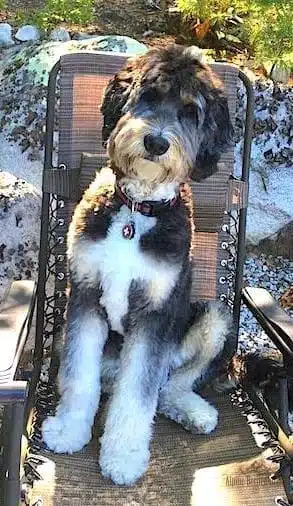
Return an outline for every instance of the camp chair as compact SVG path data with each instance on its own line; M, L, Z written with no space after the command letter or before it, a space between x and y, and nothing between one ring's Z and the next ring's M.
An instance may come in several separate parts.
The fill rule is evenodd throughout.
M26 420L31 420L29 414L33 413L27 454L24 464L26 482L33 485L30 504L42 497L46 506L81 505L190 505L192 488L192 504L199 506L211 504L240 506L272 503L274 496L284 492L279 480L278 486L267 479L269 472L259 465L260 451L256 446L240 407L232 405L229 395L210 391L208 397L219 407L220 423L215 433L208 436L197 436L161 416L156 418L150 467L145 476L133 487L119 487L101 477L98 467L98 438L102 424L99 410L92 440L86 448L74 455L56 455L43 448L40 428L44 418L53 413L57 402L55 382L59 363L60 338L64 322L67 276L66 253L66 234L74 206L98 169L105 164L106 155L102 145L101 133L102 119L99 109L103 90L109 78L121 68L125 60L123 55L102 53L88 54L64 55L51 71L49 80L41 232L37 297L35 349L29 395L26 404ZM193 273L192 299L221 300L231 308L235 324L238 329L242 289L246 211L252 126L253 94L251 84L245 75L232 65L216 63L212 66L224 81L232 119L235 118L237 81L241 81L245 88L247 96L244 137L242 175L238 178L233 177L233 148L222 157L218 173L201 183L193 183L196 234L194 248L195 259ZM258 415L257 423L267 435L267 445L274 449L273 460L282 463L282 473L289 493L289 466L292 448L287 437L286 412L286 377L283 372L281 383L283 405L279 422L272 418L275 440ZM19 489L15 471L10 477L9 465L4 463L5 506L16 506ZM276 334L281 331L287 356L292 347L283 327L278 326L278 315L271 312L267 319L264 306L260 311L262 323L266 320L276 339ZM59 134L58 167L53 165L53 135L56 130ZM237 400L248 414L258 413L244 394ZM245 300L257 312L251 301L255 294L246 289ZM256 397L257 408L264 410L258 393L252 392ZM51 364L46 372L43 367L49 356ZM260 485L256 478L267 478L265 484ZM281 443L288 453L281 453ZM249 481L241 482L246 475L250 477ZM18 429L17 438L19 447L20 433ZM11 403L17 398L11 396Z

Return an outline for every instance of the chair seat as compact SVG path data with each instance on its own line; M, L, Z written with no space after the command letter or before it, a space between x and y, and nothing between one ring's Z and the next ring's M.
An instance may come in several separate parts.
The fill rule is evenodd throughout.
M238 408L232 405L228 395L213 394L213 402L219 408L220 422L216 431L208 436L190 434L179 425L159 415L155 423L155 432L152 444L150 466L145 476L133 487L116 487L110 480L106 480L100 475L98 465L98 455L99 449L98 440L102 430L97 419L94 438L84 450L72 455L58 455L51 453L42 453L48 461L37 469L45 479L34 484L32 504L40 495L46 506L84 505L89 506L99 505L136 506L189 506L191 499L191 492L195 472L203 468L230 464L237 461L241 462L261 454L261 450L257 448L245 419ZM236 480L234 480L234 496L236 502L221 502L220 497L211 501L194 505L198 506L215 505L256 506L250 489L248 497L246 491L246 486L235 487ZM264 485L262 490L263 506L274 504L274 496L283 493L282 483L280 482L268 488ZM240 465L237 472L243 475Z

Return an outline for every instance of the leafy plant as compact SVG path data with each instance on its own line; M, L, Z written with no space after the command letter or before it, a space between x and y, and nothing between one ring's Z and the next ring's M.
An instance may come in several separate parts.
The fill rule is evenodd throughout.
M0 10L4 10L6 7L6 1L4 0L0 0Z
M199 41L205 39L212 31L213 35L212 42L221 41L233 45L241 44L248 47L258 61L262 63L268 61L288 68L293 68L293 17L292 0L176 0L179 9L186 20L194 20L193 31Z
M246 0L212 0L208 1L204 0L177 0L177 5L183 16L188 21L193 21L192 29L198 41L203 41L207 35L213 34L213 41L217 40L221 46L223 42L235 44L242 44L242 39L245 39L242 28L243 18L247 13L247 9Z
M291 1L286 1L280 0L276 1L268 0L259 0L254 2L248 24L251 42L255 50L255 55L256 59L262 62L269 61L284 67L293 68L293 13Z
M202 20L209 20L212 25L215 21L222 22L226 20L228 15L229 17L232 11L236 8L239 14L242 12L246 12L247 8L246 0L181 0L177 0L177 4L179 9L185 17L196 16Z
M68 23L72 24L85 25L93 21L94 15L94 8L95 0L47 0L43 9L35 11L29 16L29 20L25 15L26 20L34 23L42 29L50 29L62 23ZM21 15L23 18L23 12Z

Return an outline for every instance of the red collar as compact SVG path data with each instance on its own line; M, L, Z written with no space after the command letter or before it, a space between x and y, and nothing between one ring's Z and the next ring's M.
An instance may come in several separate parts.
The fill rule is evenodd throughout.
M180 199L179 195L174 196L171 200L152 201L148 200L140 202L135 201L128 197L117 183L115 186L115 192L122 202L130 208L134 212L140 212L143 216L153 217L157 216L164 210L168 208L173 208L178 205Z

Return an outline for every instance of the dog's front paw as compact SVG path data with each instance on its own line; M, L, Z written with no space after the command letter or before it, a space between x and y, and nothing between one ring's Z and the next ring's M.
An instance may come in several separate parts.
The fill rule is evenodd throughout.
M79 417L72 416L69 414L64 415L50 416L44 422L42 426L42 432L43 440L49 449L50 449L57 453L72 453L80 450L91 440L91 426Z
M111 438L108 443L103 436L101 439L102 444L99 462L102 474L106 478L110 478L115 484L122 485L132 485L144 474L148 467L150 455L148 448L131 445L119 445L111 443Z

